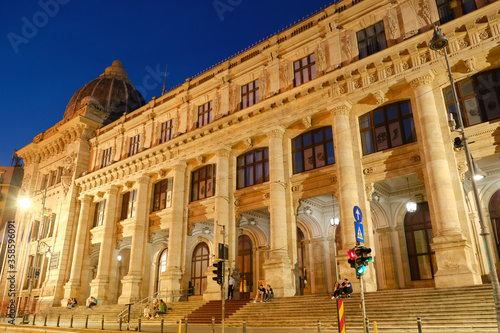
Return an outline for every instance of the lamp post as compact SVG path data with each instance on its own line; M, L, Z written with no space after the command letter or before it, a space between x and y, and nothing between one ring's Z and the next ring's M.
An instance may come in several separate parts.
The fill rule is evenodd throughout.
M44 242L40 242L40 232L42 228L44 217L46 196L47 192L47 188L45 188L42 198L42 208L40 220L40 224L37 231L36 240L36 245L34 258L32 263L28 270L29 286L28 297L23 316L23 324L29 324L29 319L32 291L34 280L39 279L40 269L39 267L36 267L36 262L38 255L40 251L40 246L43 245L47 246L49 248L48 252L50 252L50 246ZM18 201L20 208L26 209L30 207L32 202L27 198L23 198ZM29 250L29 243L28 245L28 252Z
M334 194L332 194L333 214L332 218L330 220L330 224L333 228L333 236L334 254L335 261L334 259L336 281L339 281L338 263L337 260L337 249L336 240L337 242L336 231L337 227L340 223L340 218L336 216L335 211L335 201Z
M466 158L468 168L471 175L471 181L473 194L478 214L481 231L480 234L483 238L487 260L488 260L492 283L495 308L498 328L500 333L500 301L499 297L500 287L494 259L489 230L487 230L478 190L476 183L477 178L476 175L477 170L475 167L473 159L468 142L468 138L465 133L460 104L457 95L454 81L449 62L446 46L448 43L448 38L442 34L442 30L438 27L434 25L434 32L432 40L429 43L429 48L437 51L442 49L444 52L448 73L457 114L459 128L456 130L460 133Z

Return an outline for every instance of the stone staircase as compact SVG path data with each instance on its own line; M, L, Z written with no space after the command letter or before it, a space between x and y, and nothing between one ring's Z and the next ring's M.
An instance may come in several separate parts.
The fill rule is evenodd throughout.
M210 301L203 306L192 312L188 317L188 324L212 324L212 318L215 318L215 324L221 324L222 318L222 302L214 300L215 301ZM233 314L246 305L250 300L225 300L225 317L226 319Z
M498 332L495 314L492 289L490 285L469 287L444 289L427 288L385 291L365 293L366 313L370 321L370 329L373 333L373 321L376 321L380 332L417 332L417 317L421 317L423 332ZM241 327L245 319L247 327L258 328L305 329L313 330L317 329L319 319L323 330L337 330L338 326L335 301L327 295L311 295L285 298L277 298L268 303L249 303L231 316L226 321L226 327ZM363 332L363 321L360 294L354 293L351 298L344 300L346 328L348 332Z
M153 322L157 321L159 322L163 319L165 325L170 324L176 324L181 320L184 322L186 316L189 316L188 320L191 324L191 319L190 314L203 306L209 302L205 300L198 300L200 301L178 302L174 302L166 303L169 310L166 315L162 315L158 318L152 318L147 321ZM147 320L146 318L142 320Z

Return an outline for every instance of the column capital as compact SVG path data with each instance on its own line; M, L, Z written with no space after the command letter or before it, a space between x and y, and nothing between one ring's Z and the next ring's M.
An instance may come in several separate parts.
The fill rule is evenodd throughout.
M136 180L139 185L141 185L148 184L150 180L150 176L146 175L143 175Z
M434 80L434 76L430 73L423 75L414 79L409 82L411 86L413 89L417 88L421 86L432 86L433 80Z
M217 149L216 156L219 157L229 157L229 156L231 152L231 147L227 146L223 146L223 147L218 150Z
M185 161L181 161L173 167L172 170L178 172L184 172L186 170L187 166L186 162Z
M330 113L334 116L341 115L348 116L350 113L352 109L352 103L348 102L349 101L345 101L341 103L333 106L330 108L329 109Z
M106 194L111 195L117 195L119 190L119 187L115 185L113 185L107 189L106 190Z
M86 195L81 196L77 199L80 200L82 204L90 204L92 202L93 198L93 196L89 195L86 194Z
M285 132L285 128L281 126L279 126L274 129L268 132L267 135L270 138L275 138L282 139L284 136Z

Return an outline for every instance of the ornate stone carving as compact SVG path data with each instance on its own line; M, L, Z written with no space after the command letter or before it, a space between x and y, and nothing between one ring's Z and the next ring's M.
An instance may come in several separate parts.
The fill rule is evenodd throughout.
M229 157L231 150L231 148L229 147L224 147L220 149L219 149L216 154L217 157L225 157L225 158Z
M392 66L391 66L387 68L386 69L386 75L389 76L393 75L394 74L394 70Z
M337 176L334 176L329 178L329 182L332 184L336 184L337 182Z
M418 34L419 30L417 29L413 30L411 30L406 32L401 36L403 36L403 40L409 39L410 38Z
M363 169L363 174L368 175L373 173L373 169L374 168L371 167Z
M260 90L261 98L263 98L265 97L267 93L268 83L268 78L267 71L264 69L260 78Z
M369 77L369 82L372 83L376 82L378 79L377 75L375 74L371 74Z
M264 198L267 199L271 198L270 197L270 193L268 192L264 194Z
M457 171L458 169L460 179L463 184L465 181L465 175L468 170L468 167L466 162L461 162L457 163Z
M198 163L199 164L201 165L202 164L205 162L205 157L202 155L199 156L198 157L197 155L196 160Z
M479 33L479 38L482 40L488 39L489 38L489 34L487 30L485 30Z
M234 205L237 207L241 205L241 200L238 199L234 201Z
M301 119L302 123L306 129L310 129L308 128L312 127L312 121L311 117L307 116Z
M184 172L186 170L187 166L185 162L181 161L172 168L175 172Z
M294 186L292 186L291 189L292 192L296 192L299 191L300 187L301 186L296 185Z
M218 116L220 112L220 95L218 91L216 91L214 98L214 109L213 113L214 115L214 119L218 119Z
M274 129L267 133L267 136L270 138L276 138L281 139L284 137L285 129L281 126Z
M318 69L321 73L322 72L326 69L326 56L325 51L321 43L318 46L317 52L318 56Z
M124 184L127 189L131 189L133 186L135 182L133 181L126 181L128 182L124 182L126 183Z
M413 164L417 164L421 162L421 157L418 155L414 155L409 158L411 163Z
M394 16L391 11L389 11L387 16L389 25L390 34L392 39L396 39L397 34L399 30L399 26Z
M348 31L345 39L344 50L347 56L348 60L351 60L352 58L352 52L351 37L349 32Z
M284 80L285 85L288 85L288 83L290 80L289 66L287 62L283 62L282 65L283 70L281 71L281 75L283 82Z
M417 88L423 85L431 86L433 81L433 77L430 75L424 75L411 81L410 84L411 85L413 89Z
M468 72L472 72L476 70L477 68L476 61L474 57L463 60L465 61L465 65L466 67Z
M334 107L331 111L332 115L337 116L341 115L346 116L348 116L351 110L351 109L349 106L345 105L339 105L341 106Z
M458 42L458 44L461 49L465 48L469 46L469 44L466 40L462 39L459 39Z
M365 186L365 190L366 196L368 200L368 201L372 201L372 196L374 192L375 188L373 183L367 183Z
M425 53L423 53L419 55L420 63L421 64L423 64L429 61L429 55L426 51Z
M422 16L426 21L426 23L430 25L432 22L431 17L431 13L430 6L428 0L422 0L421 3L421 8Z
M376 101L377 105L380 105L384 103L388 100L385 96L385 93L383 91L379 90L374 92L373 91L372 95Z

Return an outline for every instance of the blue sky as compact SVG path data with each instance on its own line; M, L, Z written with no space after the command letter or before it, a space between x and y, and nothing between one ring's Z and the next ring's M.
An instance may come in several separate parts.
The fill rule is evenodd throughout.
M167 89L202 71L212 65L255 43L330 3L324 0L223 0L189 1L149 0L145 1L49 0L32 1L20 0L16 1L3 1L0 10L0 116L0 165L10 165L13 151L30 143L36 135L48 129L62 119L67 104L74 93L82 86L100 75L116 58L122 61L130 79L135 86L147 86L151 89L142 89L145 100L149 101L154 96L161 96L162 84L148 77L151 72L162 71L168 64Z

